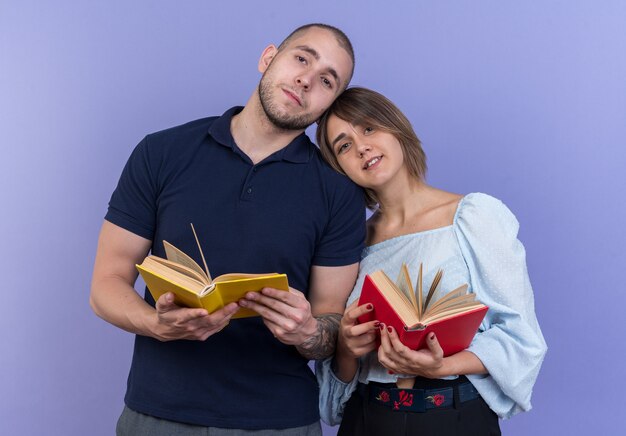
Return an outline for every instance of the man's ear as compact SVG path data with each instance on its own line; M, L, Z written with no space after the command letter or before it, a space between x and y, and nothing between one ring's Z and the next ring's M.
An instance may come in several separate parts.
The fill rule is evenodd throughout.
M259 60L258 66L259 72L264 73L274 57L279 52L275 45L269 44L264 50Z

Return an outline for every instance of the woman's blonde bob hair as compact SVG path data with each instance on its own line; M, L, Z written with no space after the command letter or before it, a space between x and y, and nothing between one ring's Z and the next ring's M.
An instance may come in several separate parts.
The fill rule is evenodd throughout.
M424 180L427 171L426 158L419 139L415 133L411 124L401 111L387 98L379 93L363 87L352 87L342 93L322 116L319 121L316 134L316 139L323 157L336 171L345 174L340 166L327 134L327 125L329 117L333 115L353 125L372 127L391 134L399 141L403 154L405 164L410 174L420 180ZM373 190L365 188L367 207L373 210L378 203L378 200Z

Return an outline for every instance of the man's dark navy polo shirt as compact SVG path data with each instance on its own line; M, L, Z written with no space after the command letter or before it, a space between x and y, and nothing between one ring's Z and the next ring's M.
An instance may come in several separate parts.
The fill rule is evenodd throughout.
M190 226L194 224L212 276L233 272L278 272L287 274L291 286L307 294L311 265L340 266L358 262L364 242L364 200L362 190L328 167L322 160L318 150L303 133L285 147L256 165L237 147L230 132L231 117L241 109L233 107L222 116L203 119L147 136L132 153L110 202L106 220L152 241L152 254L164 257L163 240L167 240L202 264ZM284 345L274 338L259 317L231 321L223 331L204 341L181 341L163 342L137 335L125 402L132 410L170 420L215 427L253 429L298 427L319 420L317 383L304 358L291 346ZM155 304L147 291L146 301Z

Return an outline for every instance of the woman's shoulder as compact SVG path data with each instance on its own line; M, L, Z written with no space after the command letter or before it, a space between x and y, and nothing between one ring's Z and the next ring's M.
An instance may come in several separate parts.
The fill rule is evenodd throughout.
M499 199L488 194L477 192L466 194L460 201L453 222L455 227L462 229L479 228L494 230L499 227L511 228L517 231L519 224L515 216L507 206Z
M440 211L442 217L446 217L443 219L448 222L453 222L456 215L459 207L465 196L455 193L445 191L441 191L439 195L439 203L437 207Z
M479 192L472 192L462 196L462 202L464 203L476 205L484 207L491 208L496 207L503 204L501 200L491 195L485 193Z

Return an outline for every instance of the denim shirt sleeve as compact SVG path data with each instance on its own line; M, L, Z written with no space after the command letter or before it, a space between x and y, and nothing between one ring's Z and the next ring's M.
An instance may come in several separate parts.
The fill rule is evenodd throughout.
M359 371L358 369L353 379L348 383L344 383L335 376L331 365L333 357L328 358L320 361L316 361L315 367L316 375L320 388L319 406L320 416L323 421L330 425L338 425L341 421L345 404L356 389L358 382Z
M491 408L502 418L508 418L519 412L530 410L532 390L547 348L534 311L534 297L527 270L524 247L517 237L519 226L518 221L508 208L498 200L485 194L470 194L458 214L455 227L460 247L469 270L472 290L480 301L489 306L489 310L476 336L468 349L480 359L488 371L489 375L469 375L468 377Z

